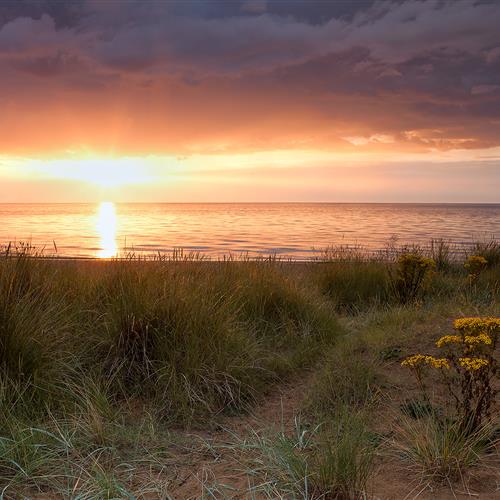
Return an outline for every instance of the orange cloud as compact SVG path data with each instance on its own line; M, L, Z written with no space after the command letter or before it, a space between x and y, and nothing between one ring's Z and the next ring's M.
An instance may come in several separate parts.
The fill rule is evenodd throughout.
M223 165L220 178L212 171L211 181L203 167L199 168L204 183L219 182L220 187L237 193L244 182L262 194L281 188L288 170L288 194L300 198L342 196L342 192L377 198L379 185L394 193L390 172L379 177L379 161L403 161L414 154L420 157L411 167L428 173L436 155L456 151L464 163L471 158L465 151L480 152L500 146L500 65L497 18L498 6L488 2L422 2L415 0L396 2L267 2L263 1L143 2L131 0L122 3L90 1L56 3L42 0L34 3L8 3L0 5L0 148L12 172L28 161L53 161L66 171L57 174L58 179L84 179L79 161L107 159L103 169L129 158L163 158L168 165L154 163L154 174L175 184L184 175L195 183L195 167L189 169L184 162L176 163L172 172L172 157L187 157L201 165L215 159ZM373 165L359 178L339 169L339 160ZM393 185L410 192L420 185L422 200L435 188L422 182L404 186L404 175ZM241 155L247 155L259 173L255 182L241 171ZM470 180L474 180L482 159L467 163ZM21 175L4 175L0 164L0 183L19 181ZM491 198L489 188L477 184L474 196ZM487 167L497 160L484 160L483 174L491 183L493 174ZM460 178L453 169L448 182L461 189ZM273 162L276 154L282 154L281 171ZM308 179L299 171L309 161ZM329 196L318 187L329 182ZM307 160L304 151L314 153Z

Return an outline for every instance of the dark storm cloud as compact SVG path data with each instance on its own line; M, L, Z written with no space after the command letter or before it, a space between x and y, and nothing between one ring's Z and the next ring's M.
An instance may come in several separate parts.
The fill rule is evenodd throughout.
M26 18L39 19L45 14L52 18L57 28L72 27L77 26L80 22L84 12L85 0L2 0L0 7L0 26L18 18Z
M22 0L15 2L5 0L0 6L0 17L3 21L0 37L0 49L9 50L9 36L11 50L18 48L12 41L17 36L22 39L21 47L30 43L41 48L47 41L40 37L40 32L52 32L53 37L64 43L64 34L71 34L78 49L100 62L130 69L142 69L156 64L165 68L194 66L202 71L211 70L217 72L266 69L270 66L281 66L334 52L340 52L357 46L367 48L374 57L391 62L399 62L427 50L446 48L474 52L496 48L500 43L497 26L498 4L458 0L450 2L438 0L376 1L310 1L234 0L230 1L198 0L179 2L153 1L126 1L82 0L63 2L51 0Z
M40 77L49 77L67 75L75 72L80 69L82 64L77 56L67 54L62 51L60 51L53 55L51 55L29 58L24 58L18 61L19 60L14 59L12 64L17 70Z
M294 0L290 1L284 0L220 0L216 1L194 0L196 1L175 2L173 10L176 14L209 18L225 18L244 15L258 15L266 13L272 15L292 18L298 21L313 24L322 24L333 18L350 18L359 11L373 5L376 0L338 0L334 1L316 0L300 1Z
M112 102L102 97L102 89L110 89L118 102L125 102L140 89L144 107L155 126L161 127L160 114L180 121L191 119L187 133L217 119L221 115L235 130L240 146L253 143L265 147L254 131L263 112L273 116L275 133L273 144L290 144L302 133L306 142L323 147L326 141L338 145L344 135L390 134L397 142L423 147L484 147L500 144L500 67L499 2L492 1L454 0L349 1L221 0L164 1L48 0L4 0L0 4L0 100L22 107L20 89L29 94L31 106L45 105L59 92L87 92L85 102ZM290 122L294 112L304 128L298 132ZM318 139L314 122L328 129ZM139 104L132 119L143 123ZM65 93L68 107L79 98Z
M267 5L266 10L256 15L250 15L242 8L249 3L240 2L189 2L185 4L157 3L128 4L130 8L125 10L120 2L109 5L85 19L82 25L90 30L101 22L103 43L95 46L95 56L103 62L126 69L137 68L137 60L142 58L144 66L163 64L165 69L192 66L200 72L239 72L247 70L261 70L307 60L312 57L345 50L357 46L368 48L373 56L395 64L426 50L445 48L474 52L500 44L497 26L498 6L493 4L475 4L469 1L444 2L408 0L407 2L349 2L351 15L347 18L341 14L341 7L348 3L283 2L251 5ZM306 5L310 13L323 11L324 22L316 24L297 15Z

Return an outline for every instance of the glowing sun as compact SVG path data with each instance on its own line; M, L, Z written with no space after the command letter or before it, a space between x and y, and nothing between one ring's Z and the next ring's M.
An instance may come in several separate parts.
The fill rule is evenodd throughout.
M142 160L135 158L105 158L103 159L55 160L46 163L44 166L45 173L52 177L75 180L91 183L100 187L111 188L127 184L135 184L148 182L150 178L145 171Z

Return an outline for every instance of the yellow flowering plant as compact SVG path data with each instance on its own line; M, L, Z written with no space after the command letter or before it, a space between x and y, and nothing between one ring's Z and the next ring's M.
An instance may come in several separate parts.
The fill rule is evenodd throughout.
M469 277L474 280L480 273L482 271L487 267L488 263L487 259L482 256L477 255L473 255L468 257L464 264L465 269L467 269L469 273Z
M419 354L413 355L405 359L401 364L412 370L423 393L426 400L429 401L424 382L424 369L428 367L438 369L451 397L454 401L457 415L466 430L472 431L478 428L485 418L489 418L498 391L493 388L492 382L497 373L496 347L500 331L500 318L485 317L459 318L454 323L455 334L443 336L436 341L437 348L446 350L445 356L438 358L427 355Z
M415 253L404 253L399 257L396 269L390 272L390 278L391 287L396 298L403 303L407 303L416 300L422 293L427 279L436 266L434 260Z
M500 318L485 317L485 318L474 317L472 318L462 318L455 320L454 324L454 328L459 331L465 334L473 335L477 335L484 332L488 334L497 335L500 333Z
M488 262L486 258L480 255L472 255L467 258L464 264L464 268L468 271L467 280L467 284L468 288L465 289L465 292L469 294L473 297L476 295L478 290L476 288L479 278L480 274L488 267Z

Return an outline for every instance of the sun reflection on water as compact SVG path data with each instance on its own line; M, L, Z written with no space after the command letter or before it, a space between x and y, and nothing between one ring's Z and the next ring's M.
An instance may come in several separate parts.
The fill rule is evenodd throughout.
M117 254L117 245L116 241L117 231L117 217L115 204L111 202L102 202L99 206L97 216L96 228L100 239L100 248L96 257L105 259L115 257Z

